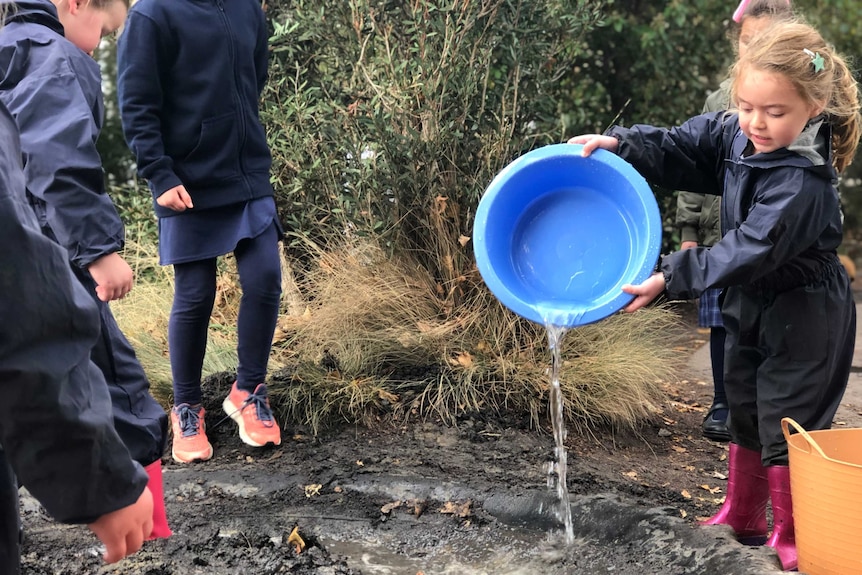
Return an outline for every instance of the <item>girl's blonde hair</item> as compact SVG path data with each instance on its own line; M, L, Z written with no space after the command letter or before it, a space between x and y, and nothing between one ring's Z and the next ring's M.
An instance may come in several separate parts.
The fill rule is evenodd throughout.
M749 45L746 54L733 66L732 73L731 100L737 103L737 89L740 76L749 69L753 69L777 73L787 78L806 102L825 106L823 111L832 127L833 164L838 172L843 172L852 162L860 137L861 124L858 86L845 60L822 37L816 29L800 21L776 22L755 37Z

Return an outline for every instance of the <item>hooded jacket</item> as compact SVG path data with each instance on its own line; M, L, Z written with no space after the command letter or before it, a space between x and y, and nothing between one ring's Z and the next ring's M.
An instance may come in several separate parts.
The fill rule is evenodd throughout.
M124 227L113 203L107 194L101 160L95 144L105 115L99 66L92 58L66 39L54 5L48 0L21 0L13 3L3 0L7 7L6 25L0 34L0 99L15 119L20 135L28 194L40 224L46 232L68 250L71 262L84 269L99 257L121 250L124 240Z
M19 480L53 517L62 522L88 523L103 515L136 502L149 480L145 471L133 460L114 429L110 398L101 373L90 360L90 351L99 334L99 316L94 300L72 274L64 249L43 235L25 197L19 144L12 118L0 103L0 246L0 326L0 394L0 442Z
M740 129L737 115L718 112L695 117L676 128L666 129L640 125L628 129L615 127L608 132L620 141L618 154L631 163L647 180L669 188L721 195L722 239L712 247L683 250L664 257L661 264L670 298L693 299L708 288L738 286L756 291L781 291L806 284L819 278L825 262L836 258L835 253L842 240L842 227L837 188L837 174L831 162L831 128L821 117L812 120L792 145L772 152L744 155L749 141Z
M256 0L139 0L132 7L118 45L118 93L125 137L136 157L139 174L148 181L154 199L175 186L184 185L191 196L196 210L232 205L273 194L270 178L271 156L258 112L259 99L267 78L268 62L268 34L264 14ZM159 217L175 216L179 213L154 204Z

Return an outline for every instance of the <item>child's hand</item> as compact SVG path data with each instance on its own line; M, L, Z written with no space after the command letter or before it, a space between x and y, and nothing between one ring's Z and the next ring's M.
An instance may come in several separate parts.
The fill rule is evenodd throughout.
M120 299L130 292L133 286L134 277L132 269L117 252L100 257L87 268L97 285L96 290L98 298L105 302Z
M583 144L582 156L587 157L597 148L602 148L612 152L617 152L619 141L614 137L595 134L587 134L574 137L568 140L569 144Z
M627 284L622 286L622 291L636 296L634 300L624 308L625 312L631 313L647 305L665 290L666 285L664 277L662 273L655 273L646 280L642 284L636 285Z
M145 540L149 537L152 530L153 499L150 490L145 487L143 492L135 503L100 517L95 522L88 525L89 529L102 541L106 549L103 559L108 563L114 563L138 551Z
M168 208L175 211L181 212L194 207L191 197L183 185L179 185L164 192L156 199L156 203L160 206Z

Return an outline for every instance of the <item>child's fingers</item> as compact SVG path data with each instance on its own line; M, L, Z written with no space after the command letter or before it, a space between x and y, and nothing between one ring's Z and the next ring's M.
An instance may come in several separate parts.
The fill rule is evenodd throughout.
M584 134L586 135L575 136L568 140L568 143L573 144L579 144L583 146L582 151L582 156L585 157L589 156L598 146L600 142L600 136L596 134Z
M103 558L106 563L115 563L122 559L128 554L126 550L126 542L125 538L112 533L113 534L105 534L102 541L106 549Z
M184 187L179 190L179 197L182 204L184 208L194 208L193 203L191 197L185 189Z

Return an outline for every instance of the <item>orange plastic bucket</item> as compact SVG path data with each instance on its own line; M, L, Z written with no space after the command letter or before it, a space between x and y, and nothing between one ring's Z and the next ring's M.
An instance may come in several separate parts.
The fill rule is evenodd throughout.
M798 559L798 570L812 575L839 575L862 574L862 469L862 429L854 428L807 431L791 418L782 418L781 426L788 445L792 501ZM791 426L797 433L791 434Z

